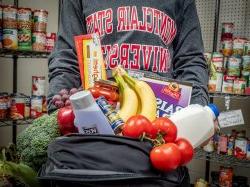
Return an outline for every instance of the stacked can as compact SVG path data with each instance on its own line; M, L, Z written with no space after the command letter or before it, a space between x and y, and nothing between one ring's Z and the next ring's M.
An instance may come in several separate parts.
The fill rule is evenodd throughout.
M221 92L222 87L222 83L224 68L224 64L223 55L220 53L215 52L211 54L213 55L212 56L210 64L210 71L209 88L209 92Z
M30 8L18 8L17 18L18 22L18 49L21 50L32 50L31 38L33 37L31 36L32 30L32 12Z
M32 47L33 51L40 51L38 52L46 51L46 33L48 18L48 11L42 9L40 10L35 10L33 11L34 19L33 33L32 38Z
M11 49L14 50L18 48L17 30L17 8L11 5L5 5L7 6L3 6L3 47L7 49Z
M2 7L0 4L0 49L4 48L3 47L2 43L3 39L3 29L2 25L3 17L2 11Z
M233 38L234 24L232 23L223 23L222 26L221 44L221 51L224 56L228 56L232 55L233 49Z
M32 90L31 107L31 118L36 118L40 116L47 111L46 108L47 108L46 104L45 87L45 77L43 76L32 76Z

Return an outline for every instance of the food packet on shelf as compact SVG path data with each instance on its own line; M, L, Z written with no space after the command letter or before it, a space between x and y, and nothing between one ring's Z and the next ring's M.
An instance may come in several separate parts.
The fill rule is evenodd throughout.
M76 36L74 37L75 41L76 49L78 60L81 78L83 89L89 89L89 88L94 86L95 81L102 79L105 80L107 79L106 71L102 52L101 47L100 39L98 35L94 33L95 34L91 34Z

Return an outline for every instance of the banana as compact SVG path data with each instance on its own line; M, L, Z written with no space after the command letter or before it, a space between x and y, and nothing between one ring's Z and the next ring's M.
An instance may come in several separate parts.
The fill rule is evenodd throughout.
M137 80L129 76L125 70L120 67L118 67L126 83L133 89L134 89L139 99L140 106L138 107L139 109L138 114L142 115L146 117L151 121L154 121L156 118L157 107L156 98L154 93L150 86L145 82L143 81Z
M134 90L130 88L120 75L116 74L115 77L115 78L119 85L119 89L121 96L121 107L119 111L118 112L119 115L124 121L125 122L132 116L136 115L138 108L138 99L136 94Z

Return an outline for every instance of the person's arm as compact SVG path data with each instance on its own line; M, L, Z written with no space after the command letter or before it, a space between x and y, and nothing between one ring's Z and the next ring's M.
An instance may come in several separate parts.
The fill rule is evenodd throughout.
M64 89L70 89L74 87L79 88L81 85L81 83L77 59L74 42L74 36L79 35L86 33L86 28L84 22L84 18L82 14L82 5L80 0L61 0L62 4L61 6L60 21L59 27L58 36L55 48L50 57L48 65L49 71L49 81L48 104L48 109L49 113L55 109L55 107L51 102L52 97L57 94L58 94L60 90Z
M174 48L173 67L173 76L177 79L183 81L188 81L193 83L193 89L191 103L195 104L208 105L208 92L207 88L208 82L208 69L207 64L204 58L203 51L204 53L203 43L201 33L200 25L197 13L195 2L194 0L185 0L183 11L181 18L181 22L179 28L176 39L173 44Z

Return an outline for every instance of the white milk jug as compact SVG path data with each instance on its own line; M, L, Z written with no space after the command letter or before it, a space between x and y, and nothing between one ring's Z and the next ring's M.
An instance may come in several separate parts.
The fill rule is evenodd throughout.
M190 141L190 142L193 146L195 148L199 146L214 135L215 130L214 125L214 121L219 115L219 111L215 104L208 104L210 105L204 107L200 105L196 104L194 104L174 113L170 118L175 124L177 127L178 132L177 137L181 137L186 139Z

